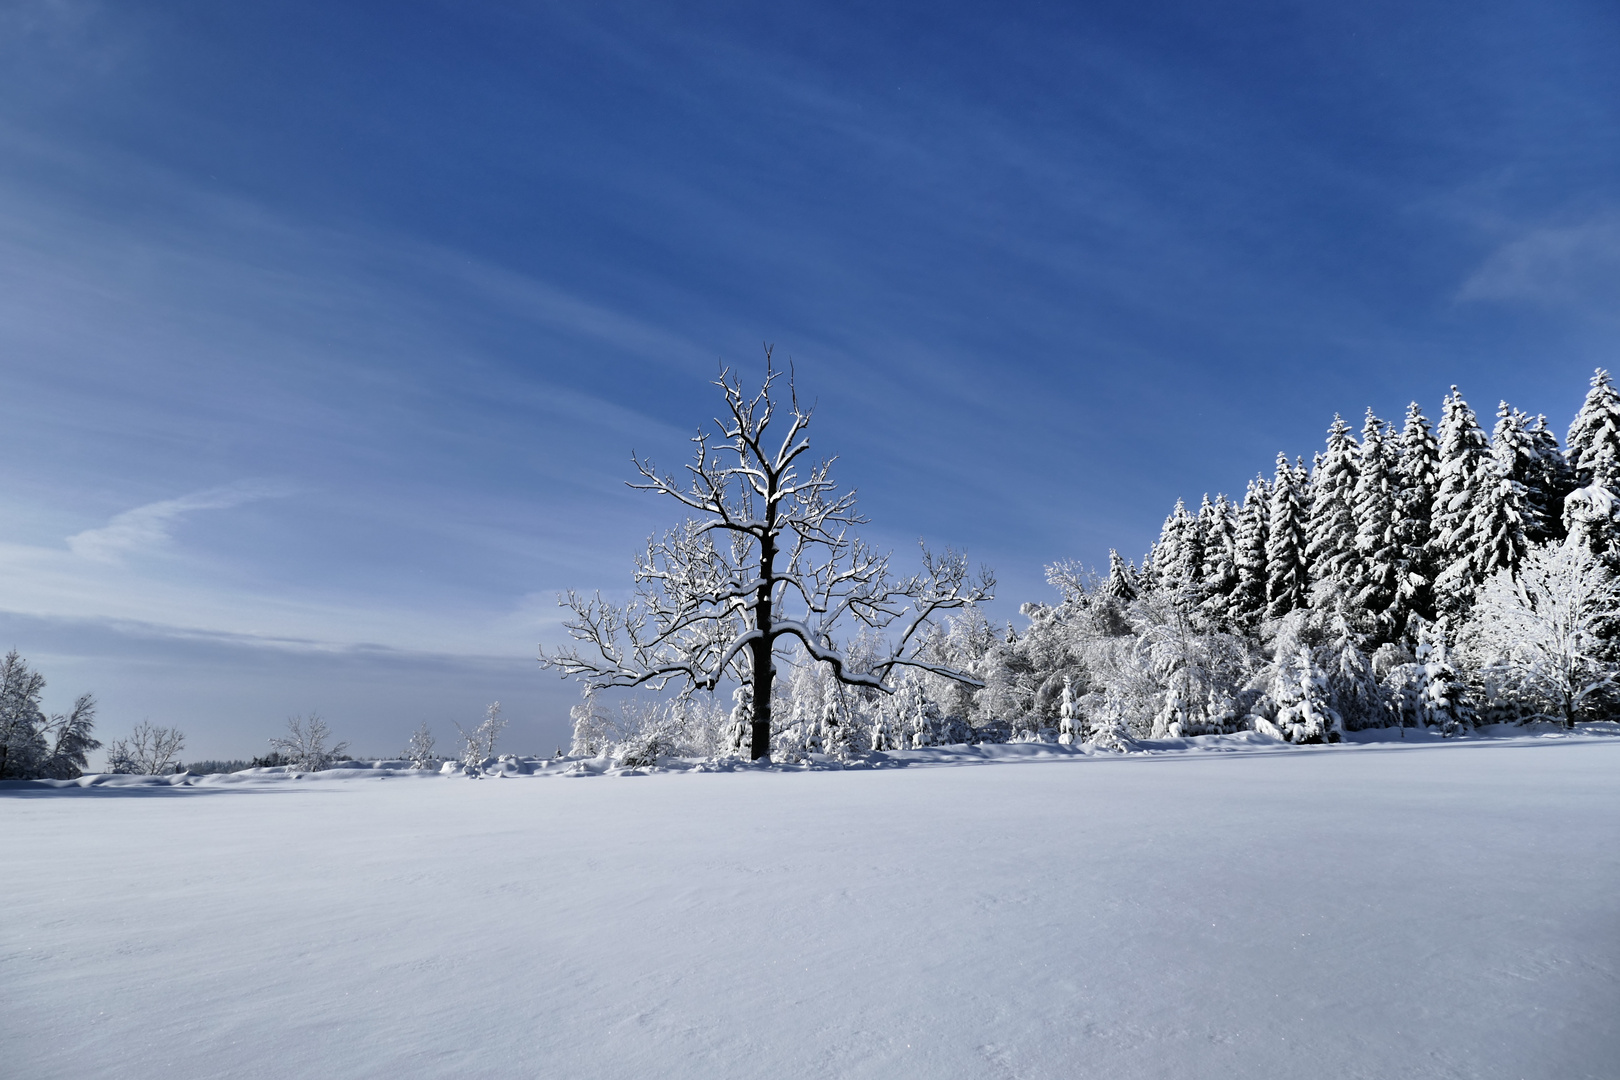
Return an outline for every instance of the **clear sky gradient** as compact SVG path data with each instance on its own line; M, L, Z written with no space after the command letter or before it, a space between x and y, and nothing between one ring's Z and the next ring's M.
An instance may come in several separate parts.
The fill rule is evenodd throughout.
M1452 382L1486 415L1501 397L1566 426L1593 367L1620 362L1620 8L1610 2L871 5L411 3L23 3L0 5L0 636L43 668L55 708L88 689L103 700L102 734L116 737L144 718L185 728L191 757L255 754L288 714L318 710L362 752L395 753L422 719L444 738L497 696L513 718L511 749L548 752L563 739L574 690L534 668L535 644L558 641L558 590L624 591L637 543L678 519L674 508L625 489L632 448L674 468L717 399L707 383L721 359L757 375L764 340L797 363L802 391L818 401L814 443L861 494L872 538L908 560L916 537L965 548L1002 578L997 618L1045 594L1043 564L1145 550L1175 497L1241 489L1280 449L1310 455L1334 413L1398 416L1414 397L1432 414Z

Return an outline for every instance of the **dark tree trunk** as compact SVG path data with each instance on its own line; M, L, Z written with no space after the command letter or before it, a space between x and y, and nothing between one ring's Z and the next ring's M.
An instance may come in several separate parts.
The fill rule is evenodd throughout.
M774 677L772 628L773 620L771 585L774 569L775 545L768 535L761 541L760 575L761 585L756 595L755 626L762 633L752 644L753 672L753 709L751 761L769 757L771 733L771 697Z

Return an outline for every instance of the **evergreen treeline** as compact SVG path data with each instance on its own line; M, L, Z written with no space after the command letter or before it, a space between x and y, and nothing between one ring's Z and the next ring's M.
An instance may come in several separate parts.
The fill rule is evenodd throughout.
M838 685L804 657L778 682L773 744L781 753L892 748L947 742L1053 739L1124 746L1129 740L1257 730L1299 742L1337 741L1344 732L1376 727L1431 727L1450 734L1480 724L1551 718L1568 725L1613 714L1620 663L1620 393L1600 369L1562 447L1545 420L1501 403L1490 432L1454 386L1434 424L1414 402L1398 427L1368 412L1358 431L1336 416L1312 463L1280 453L1271 474L1250 480L1241 500L1204 496L1195 510L1179 500L1140 567L1112 552L1106 577L1066 564L1047 568L1061 600L1023 605L1027 628L997 630L973 610L940 627L928 644L928 658L983 680L982 690L928 674L909 674L895 695ZM575 753L723 752L741 740L752 712L746 691L738 691L731 711L690 699L631 709L612 720L590 700L576 712ZM857 664L862 641L847 646Z

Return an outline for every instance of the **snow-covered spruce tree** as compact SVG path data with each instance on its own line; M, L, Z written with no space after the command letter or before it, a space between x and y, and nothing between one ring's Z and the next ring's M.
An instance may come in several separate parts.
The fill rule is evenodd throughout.
M1555 719L1572 728L1577 718L1615 685L1617 670L1606 654L1604 639L1620 615L1620 582L1585 545L1569 542L1532 548L1515 573L1500 569L1481 586L1472 617L1459 634L1463 652L1480 673L1523 706L1525 712Z
M1493 458L1487 469L1485 497L1475 508L1474 531L1480 545L1477 555L1477 572L1480 581L1498 570L1515 571L1528 548L1525 525L1526 488L1511 477L1500 463Z
M273 751L286 759L291 766L300 771L322 771L338 761L348 746L347 741L329 745L332 733L328 725L319 715L312 713L306 718L295 716L287 720L287 735L274 737L269 740Z
M1358 576L1350 588L1353 604L1367 630L1380 642L1393 640L1405 627L1399 603L1406 569L1396 515L1397 481L1387 428L1369 408L1364 425L1357 479L1353 497Z
M1574 469L1577 488L1565 498L1563 520L1566 531L1597 554L1605 556L1612 566L1620 563L1620 489L1620 397L1605 370L1599 369L1593 377L1590 390L1569 431L1566 443L1567 458Z
M1415 642L1414 616L1430 621L1435 617L1433 587L1436 570L1432 520L1433 509L1439 486L1439 465L1438 446L1426 418L1417 403L1409 404L1399 441L1395 467L1395 523L1404 574L1394 618L1399 630Z
M1182 500L1178 499L1174 508L1162 527L1159 541L1155 544L1151 554L1152 573L1157 587L1177 590L1187 593L1201 595L1204 554L1198 519L1189 512Z
M87 753L102 745L92 737L96 707L95 699L89 694L79 696L69 713L46 716L40 705L46 682L13 648L0 662L0 779L71 779L80 775L87 766Z
M1318 664L1311 648L1303 643L1277 646L1277 656L1270 668L1266 692L1277 708L1275 719L1269 727L1269 733L1295 743L1319 743L1339 740L1343 729L1342 721L1332 704L1332 691L1327 674ZM1269 725L1257 718L1256 729L1267 730ZM1296 612L1290 617L1298 621L1305 617L1305 612Z
M1307 568L1305 477L1303 464L1290 465L1285 454L1279 453L1270 493L1266 555L1267 571L1267 613L1270 618L1278 618L1307 605L1310 579Z
M1353 500L1357 477L1358 447L1349 425L1336 414L1328 431L1326 447L1310 479L1306 561L1313 580L1331 579L1344 589L1352 588L1357 577L1356 525Z
M1120 556L1117 550L1109 549L1110 563L1109 572L1105 587L1106 594L1122 602L1128 602L1135 599L1138 594L1137 575L1134 566Z
M1267 504L1271 490L1263 478L1258 477L1249 483L1242 506L1238 513L1234 536L1234 559L1237 581L1227 604L1227 615L1233 624L1243 630L1252 630L1266 614L1267 563L1266 558L1267 528Z
M1202 606L1206 614L1220 624L1230 618L1231 598L1238 585L1238 575L1236 563L1236 522L1234 509L1225 494L1219 494L1212 503L1206 495L1200 510L1199 519L1204 548L1202 591L1204 598Z
M1553 434L1546 426L1544 416L1532 418L1504 402L1499 405L1497 422L1492 437L1492 449L1500 467L1508 478L1523 488L1523 530L1526 543L1535 544L1562 539L1565 534L1562 521L1564 499L1574 488L1574 471L1565 460Z
M1548 427L1545 415L1538 415L1526 428L1536 455L1527 466L1526 475L1513 477L1526 485L1529 522L1527 536L1532 544L1560 541L1568 534L1563 524L1563 502L1577 487L1575 468L1568 462L1555 434Z
M771 367L769 349L763 387L750 398L727 370L715 382L726 402L726 415L716 422L720 436L699 432L686 483L656 472L651 462L634 459L643 481L630 486L668 497L696 515L660 539L654 537L636 563L636 599L624 608L571 592L561 601L574 615L566 625L579 646L541 654L541 664L599 687L680 685L712 691L728 678L752 687L751 758L769 756L776 653L795 639L840 682L893 693L890 678L897 668L918 667L977 686L979 681L966 673L937 668L915 655L926 627L939 615L992 598L994 581L988 570L972 578L965 557L949 551L938 557L923 549L923 572L898 580L890 575L889 562L850 534L865 519L856 514L854 492L838 493L825 461L800 474L800 460L809 449L810 411L800 406L789 375L785 431L771 426L780 404L772 392L780 374ZM865 670L852 668L834 640L837 624L845 617L877 630L895 630L890 649Z
M1490 539L1483 533L1490 516L1481 513L1489 501L1496 498L1499 473L1488 441L1473 412L1455 386L1445 400L1439 439L1439 483L1432 515L1432 545L1437 571L1434 582L1435 604L1440 615L1453 620L1462 618L1472 605L1474 593L1483 576L1482 561Z
M1577 485L1583 487L1598 483L1614 491L1620 487L1620 394L1614 387L1608 372L1598 368L1590 382L1590 389L1569 430L1566 439L1566 454L1575 471Z
M184 748L185 737L179 729L152 725L144 720L134 730L130 738L117 740L109 745L107 754L108 764L107 771L112 773L144 775L164 775L174 771L178 767L180 751Z

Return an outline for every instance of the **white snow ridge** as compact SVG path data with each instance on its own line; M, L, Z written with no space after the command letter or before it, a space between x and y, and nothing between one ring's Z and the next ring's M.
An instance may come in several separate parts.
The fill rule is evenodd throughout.
M436 1077L1307 1078L1315 1077L1574 1078L1620 1075L1620 739L1575 735L1288 748L1252 735L1162 742L1128 754L1039 745L921 750L873 756L866 767L620 770L621 779L576 780L607 762L510 760L481 781L386 766L333 770L300 780L265 771L215 779L129 778L5 785L0 792L5 919L0 922L0 1073L10 1080L95 1077ZM914 767L988 760L987 767Z

